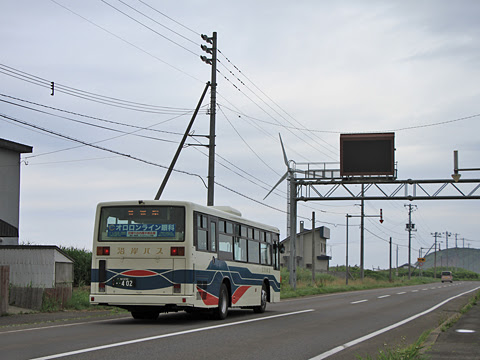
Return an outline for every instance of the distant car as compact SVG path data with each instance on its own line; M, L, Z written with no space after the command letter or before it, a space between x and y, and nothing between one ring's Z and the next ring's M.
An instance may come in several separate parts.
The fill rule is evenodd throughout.
M452 283L453 281L453 276L451 271L442 271L441 275L441 279L442 283L448 281Z

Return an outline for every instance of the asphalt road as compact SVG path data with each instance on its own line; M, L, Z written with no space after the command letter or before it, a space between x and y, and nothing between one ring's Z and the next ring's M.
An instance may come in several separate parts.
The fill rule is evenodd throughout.
M268 304L265 314L255 314L251 311L231 310L226 321L215 321L204 315L189 315L185 313L162 314L157 321L137 321L128 316L112 319L58 322L0 328L0 353L2 359L52 359L57 358L80 359L208 359L213 358L248 359L355 359L356 355L374 355L385 343L390 345L413 342L424 330L435 328L474 294L473 289L480 289L479 282L456 282L452 284L434 284L343 293L283 301L277 304Z

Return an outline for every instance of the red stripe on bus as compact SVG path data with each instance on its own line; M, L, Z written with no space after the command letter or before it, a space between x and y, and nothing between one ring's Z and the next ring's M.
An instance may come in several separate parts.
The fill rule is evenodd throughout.
M158 275L157 273L152 271L146 270L130 270L120 273L123 275L141 277Z
M236 304L245 293L250 287L251 286L240 286L234 293L232 297L232 303L235 304Z
M218 297L216 297L210 294L202 289L198 287L197 288L198 291L201 295L202 301L203 301L205 305L218 305Z

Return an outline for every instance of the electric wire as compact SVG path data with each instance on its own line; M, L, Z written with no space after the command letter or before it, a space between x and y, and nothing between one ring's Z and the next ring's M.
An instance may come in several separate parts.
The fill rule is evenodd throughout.
M155 8L145 2L141 0L137 0L140 2L153 10L163 16L181 26L187 30L191 32L196 35L200 35L201 34L194 30L193 30L190 28L181 23Z
M150 113L167 114L183 113L187 111L193 113L193 109L169 107L164 106L144 104L93 93L57 83L52 84L48 80L35 75L30 74L3 64L0 64L0 73L37 85L47 88L52 88L56 91L64 93L73 96L107 105L138 111Z
M233 129L237 135L242 141L257 158L268 168L276 174L276 175L281 176L278 172L274 169L261 157L258 154L246 141L232 123L223 111L223 109L219 106L218 105L219 110L220 110L224 117Z
M279 120L278 120L256 101L250 96L248 95L238 87L235 86L236 89L256 106L268 116L280 124L281 124ZM317 147L313 146L310 142L306 142L305 139L303 139L292 130L288 129L290 128L284 128L287 130L294 136L313 149L330 158L333 159L333 157L332 156L327 154L322 151ZM218 69L217 68L217 72L219 72L223 77L227 79L226 75L225 75ZM310 137L309 136L303 133L300 129L296 128L296 130L300 131L304 135L308 137ZM271 108L272 107L267 104L266 105ZM228 82L231 83L231 81ZM255 92L254 95L256 95Z
M91 143L66 135L60 133L56 131L50 130L28 122L0 113L0 117L28 126L59 137L87 146L128 158L137 161L150 165L166 169L168 169L168 166L166 166L146 160L124 153L104 147ZM184 174L200 178L206 188L205 182L200 175L181 170L174 169L173 171Z
M160 123L155 124L148 127L137 127L138 129L132 132L127 132L116 129L87 122L52 113L38 109L33 108L23 105L0 99L0 102L2 102L20 107L26 109L33 111L60 118L70 121L93 127L100 128L100 129L112 131L120 133L124 135L131 135L143 138L159 141L170 143L179 143L176 141L143 135L135 134L137 132L142 130L146 130L150 127L159 125ZM176 118L182 116L181 115L174 117Z
M145 24L131 16L125 12L114 6L105 0L100 0L100 1L109 6L120 13L129 18L135 22L149 30L168 41L174 44L188 52L196 56L200 56L200 55L191 50L175 41L157 31L151 27ZM142 14L143 15L144 14L139 11L135 9L134 10ZM118 0L124 4L126 4L122 2L124 1ZM128 5L127 6L129 7L133 9L133 8Z
M0 96L9 98L13 100L19 101L33 105L49 109L56 111L65 113L81 117L95 120L107 123L112 124L128 127L145 130L174 135L183 136L183 133L169 131L156 129L148 128L143 127L120 122L96 117L62 109L55 107L50 106L27 100L12 96L0 93ZM192 113L189 111L164 121L158 124L163 124L170 121L174 120L182 116Z
M13 117L5 114L0 113L0 117L41 131L42 132L82 144L82 146L89 146L104 151L112 153L116 155L137 161L150 165L166 169L169 167L156 163L128 154L124 153L91 143L51 130L39 126ZM263 206L280 212L287 213L283 210L262 202L244 194L216 181L215 184L229 191ZM182 170L173 169L173 171L187 175L197 177L202 181L203 185L207 188L207 186L202 176L198 174L193 173ZM303 218L300 215L299 218Z
M296 126L271 106L237 77L229 70L232 75L243 85L274 112L289 124L299 131L305 136L312 140L314 139L309 135L309 131L306 127L293 117L289 114L281 107L267 95L257 86L236 66L219 50L219 53L226 58L228 62L233 65L236 70L245 77L248 81L254 85L257 90L261 92L264 96L284 113L301 126L302 128ZM336 151L334 152L326 147L324 148L326 149L334 154L338 154L338 149L327 142L323 139L317 136L317 139L324 143ZM330 155L328 155L323 152L320 153L330 157ZM314 147L318 152L319 150Z
M63 5L54 0L49 0L61 7L86 21L105 32L140 51L149 56L157 60L175 70L199 82L205 83L204 81L194 76L162 59L129 41L121 37L101 26L97 24L83 16Z
M151 17L142 12L130 5L126 3L122 0L117 0L129 8L147 18L155 23L160 26L164 28L178 36L192 43L193 44L198 46L199 44L183 35L176 31L159 22Z

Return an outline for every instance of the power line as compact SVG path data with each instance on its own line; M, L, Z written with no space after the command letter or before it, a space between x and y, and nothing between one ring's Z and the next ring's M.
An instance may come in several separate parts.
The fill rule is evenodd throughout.
M238 91L255 105L268 116L278 123L282 126L283 124L272 115L253 99L238 87L236 85L235 87ZM284 128L287 130L294 136L315 150L328 157L332 159L332 156L327 154L322 151L317 147L313 146L311 143L307 142L298 135L292 130L289 128ZM251 92L257 97L268 107L273 111L279 116L291 124L291 123L287 120L267 103L262 99L254 92L252 92L247 86L247 89ZM294 126L294 129L301 132L305 136L311 139L311 137L307 134L303 133L304 130ZM217 69L217 70L222 76L228 80L226 76ZM229 83L232 84L230 80Z
M33 75L6 65L0 63L0 73L37 85L47 88L52 88L56 91L87 100L112 106L142 112L162 114L171 114L189 112L193 112L193 109L171 107L155 105L145 104L103 95L90 92L57 83L52 84L52 82L39 76Z
M188 52L196 56L200 56L198 54L184 46L164 35L145 24L138 20L121 10L109 3L105 0L100 0L100 1L109 6L120 13L129 18L135 22L151 31L159 36L172 43L183 49ZM143 15L144 14L139 11L134 9L136 11L142 14ZM126 4L122 2L124 1L118 0L124 4ZM133 9L133 8L128 5L127 6L129 7Z
M279 116L283 119L289 124L293 126L296 130L301 131L303 135L307 137L312 140L314 139L309 135L308 130L305 126L288 113L274 101L266 94L235 65L220 51L219 51L232 66L254 86L264 96L285 114L302 127L294 126L291 121L286 118L271 106L251 89L242 81L237 77L230 71L237 79L237 80L256 96L266 105ZM317 139L324 143L336 151L336 148L321 138L317 136ZM325 156L330 156L326 154L322 152ZM327 149L331 152L333 150Z
M95 143L91 143L65 135L55 131L44 128L10 116L0 113L0 117L34 128L43 132L51 134L71 141L79 143L83 145L91 147L118 155L147 164L167 169L169 167L149 161L127 154L114 150L100 146L96 145ZM199 177L204 184L206 187L206 185L203 179L200 175L181 170L174 169L174 171L188 175L193 176Z
M204 83L205 82L181 69L175 66L153 54L136 45L129 41L121 37L101 26L63 5L54 0L50 0L54 3L75 15L79 17L105 32L124 42L142 52L157 60L183 74L197 81Z
M231 126L236 133L244 143L257 158L268 168L273 171L276 175L281 176L281 174L280 174L276 171L264 160L258 155L255 151L246 141L241 135L238 131L233 125L232 122L231 122L223 111L223 109L219 106L218 106L221 112L224 116L227 121Z
M147 6L156 12L160 14L170 20L181 26L187 30L188 30L194 34L196 35L200 35L200 33L188 27L183 24L172 18L160 11L143 1L142 0L138 0L138 1Z
M150 20L154 22L158 25L166 29L171 32L195 45L199 45L199 44L176 31L157 21L151 17L142 12L130 5L126 3L122 0L117 0L129 8L142 15ZM180 46L182 46L176 43L174 43Z
M0 96L5 97L33 105L38 106L56 111L99 121L112 124L139 129L152 131L169 134L182 136L183 133L174 132L162 130L154 129L150 129L151 126L147 128L129 124L116 121L109 120L96 117L66 110L42 104L23 99L0 93ZM180 117L192 113L189 111L183 113L179 115L156 124L156 125L163 124L169 121L171 121ZM47 113L53 116L57 116L58 115ZM13 104L19 106L18 104L12 103Z

